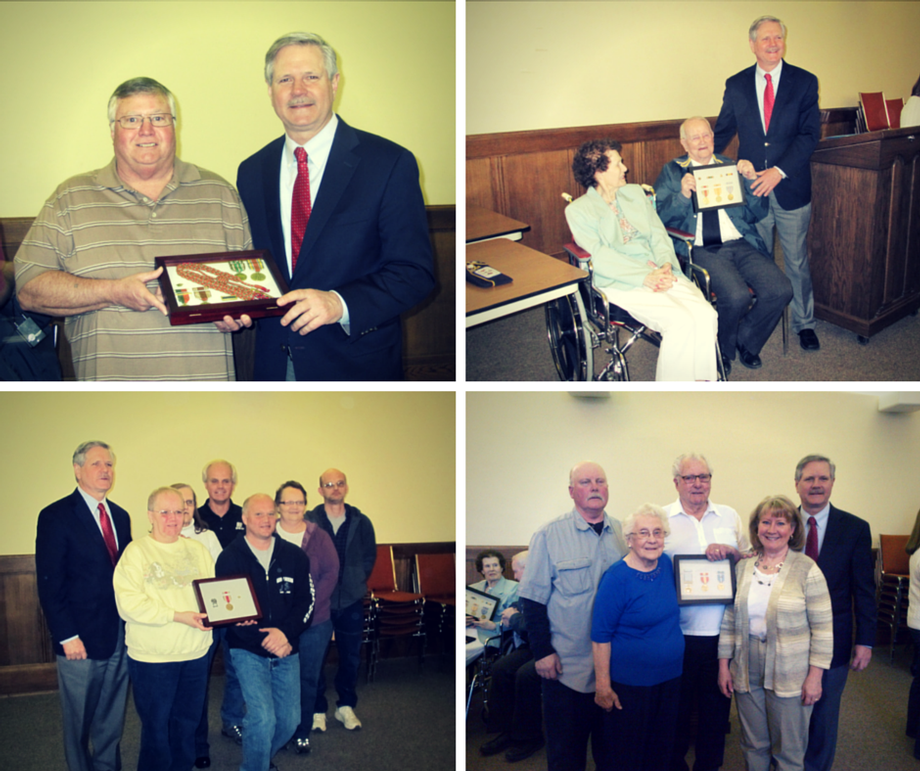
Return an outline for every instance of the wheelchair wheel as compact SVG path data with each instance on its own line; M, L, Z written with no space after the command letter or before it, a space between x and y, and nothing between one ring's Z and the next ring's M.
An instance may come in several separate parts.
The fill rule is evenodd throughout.
M558 376L563 381L585 381L593 378L593 373L587 374L588 360L583 323L576 304L572 296L564 296L545 304L545 312L548 340Z

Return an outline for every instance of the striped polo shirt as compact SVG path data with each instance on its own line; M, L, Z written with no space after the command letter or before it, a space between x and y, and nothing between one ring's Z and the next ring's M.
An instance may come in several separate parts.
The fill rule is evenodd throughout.
M45 271L60 270L85 278L116 279L155 269L154 257L247 250L252 248L248 220L235 188L217 175L176 158L173 177L156 202L127 187L117 175L114 157L107 167L67 179L45 203L15 257L17 286L22 286ZM169 319L156 308L140 312L116 305L66 318L65 331L72 348L76 375L79 380L234 380L233 356L230 335L219 332L212 323L170 326ZM155 294L158 282L150 281L147 288Z

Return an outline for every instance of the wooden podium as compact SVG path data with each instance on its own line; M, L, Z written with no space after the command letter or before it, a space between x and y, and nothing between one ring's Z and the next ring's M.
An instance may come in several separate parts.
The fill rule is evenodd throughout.
M812 183L812 218L807 237L814 291L816 316L859 334L861 342L920 307L920 129L914 127L821 139L811 159Z

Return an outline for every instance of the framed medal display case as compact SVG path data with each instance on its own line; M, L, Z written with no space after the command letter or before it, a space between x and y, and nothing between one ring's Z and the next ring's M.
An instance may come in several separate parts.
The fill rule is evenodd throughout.
M289 290L268 249L251 251L155 257L155 266L164 269L158 280L167 306L171 326L218 321L227 315L238 318L244 313L253 318L283 315L287 309L277 306L277 300Z
M696 212L726 208L744 205L744 191L739 172L736 164L713 164L705 166L698 166L687 169L693 174L696 184L696 190L693 195L693 205Z
M208 627L213 627L239 623L244 621L261 619L262 615L259 602L249 575L241 574L208 579L195 579L193 585L200 612L207 614L208 618L203 624Z
M728 558L711 562L705 555L674 555L672 558L679 605L706 604L729 604L733 602L736 588L736 579L733 560Z

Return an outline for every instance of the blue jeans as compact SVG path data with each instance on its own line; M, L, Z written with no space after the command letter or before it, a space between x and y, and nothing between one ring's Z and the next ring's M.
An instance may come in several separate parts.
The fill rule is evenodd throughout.
M216 629L213 633L212 644L206 656L208 673L201 715L195 734L195 757L209 757L209 741L208 737L209 731L209 694L210 674L214 656L220 643L220 635Z
M307 738L312 728L312 719L317 699L318 685L323 665L325 653L331 638L333 627L331 619L325 621L315 626L311 626L301 634L299 644L301 701L301 721L295 733L295 738Z
M338 697L337 706L348 706L354 708L357 704L357 675L360 662L360 654L364 612L362 599L349 606L338 610L332 609L331 616L339 660L338 670L334 681ZM315 712L325 713L329 706L325 696L326 686L325 675L321 668L317 694Z
M231 655L246 704L246 715L243 721L243 761L239 771L266 771L274 755L291 739L300 717L300 682L298 654L293 654L281 659L264 657L239 648L232 648Z
M138 771L188 771L195 759L194 736L201 714L208 673L208 656L189 661L157 663L140 662L128 657L128 671L133 687L135 705L142 724Z
M245 713L245 704L239 681L233 664L227 639L227 627L214 631L215 636L219 635L225 671L225 684L223 698L220 712L223 728L242 725Z

